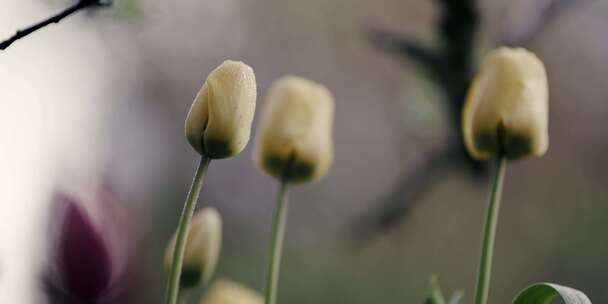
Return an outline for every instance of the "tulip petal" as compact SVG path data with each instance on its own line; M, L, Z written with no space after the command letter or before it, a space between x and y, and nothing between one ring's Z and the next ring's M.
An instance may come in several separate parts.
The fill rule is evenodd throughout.
M467 148L472 157L481 160L486 160L501 154L510 159L517 159L529 156L539 156L545 153L548 147L548 89L546 72L543 63L533 54L523 49L500 48L490 53L473 81L464 106L462 123L464 140Z
M241 62L227 60L210 73L194 101L186 119L185 128L186 137L191 145L200 153L214 159L226 158L240 153L249 141L252 123L255 111L255 104L257 92L255 76L252 68Z
M294 76L287 76L274 81L269 91L254 154L254 158L257 165L271 176L291 182L302 182L319 179L327 173L333 159L332 126L333 122L334 102L333 97L326 87L308 80Z
M73 296L81 300L90 300L98 298L108 287L111 279L111 261L108 249L101 234L96 230L91 220L82 208L70 199L66 199L68 203L66 205L64 220L58 245L58 266L62 284L64 289Z

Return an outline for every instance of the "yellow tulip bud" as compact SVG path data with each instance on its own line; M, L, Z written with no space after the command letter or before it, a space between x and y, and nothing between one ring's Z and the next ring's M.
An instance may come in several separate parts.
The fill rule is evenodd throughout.
M210 158L217 159L231 157L241 152L249 141L252 122L255 110L256 92L256 85L255 76L252 68L241 62L227 60L210 73L195 99L186 118L185 131L187 139L196 151Z
M491 52L488 56L472 83L464 106L462 119L464 140L467 148L472 157L479 160L486 160L499 155L505 156L509 159L516 159L529 156L542 156L548 148L548 88L546 72L543 64L533 53L521 48L514 49L502 47Z
M215 269L219 256L221 246L222 230L222 223L220 215L216 209L209 207L205 207L199 211L194 215L188 230L180 284L184 288L196 286L200 283L205 284L209 281ZM167 247L165 254L165 267L167 271L170 271L173 259L175 244L175 234Z
M213 284L205 295L201 300L200 304L264 304L264 299L258 292L240 284L232 281L224 280L219 280Z
M293 76L286 76L275 81L270 87L256 144L254 159L258 166L272 176L290 182L302 182L318 179L325 175L331 164L333 157L333 148L331 132L333 121L334 103L332 94L324 86L302 78Z

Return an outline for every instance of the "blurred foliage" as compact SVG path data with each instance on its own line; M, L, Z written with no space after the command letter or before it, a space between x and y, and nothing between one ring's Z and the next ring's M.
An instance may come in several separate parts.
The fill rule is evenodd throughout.
M439 286L438 279L436 276L431 276L429 280L429 287L425 298L422 304L460 304L463 297L463 291L456 291L451 295L447 301L446 300Z

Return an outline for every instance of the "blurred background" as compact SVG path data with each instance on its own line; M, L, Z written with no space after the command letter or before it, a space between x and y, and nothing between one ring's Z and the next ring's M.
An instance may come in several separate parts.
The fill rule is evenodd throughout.
M469 161L459 145L458 112L462 91L483 54L498 45L519 45L534 51L547 65L550 87L550 150L543 158L509 164L496 245L491 297L493 303L507 303L525 286L534 281L551 281L581 289L596 303L607 302L608 244L605 233L608 223L607 186L608 118L608 31L608 2L601 0L482 0L478 1L354 0L239 0L211 1L116 0L112 7L87 9L18 41L0 54L0 281L0 303L45 303L41 275L49 267L53 238L48 229L62 219L53 215L53 192L72 192L91 208L108 203L121 210L122 224L111 226L122 235L127 264L121 288L121 303L160 303L165 283L162 261L166 243L173 232L198 158L183 136L183 122L191 102L210 71L226 59L242 60L254 68L258 84L258 112L264 105L265 92L273 79L290 73L327 84L337 100L334 130L335 162L328 176L318 183L293 187L279 292L280 303L422 303L429 275L437 274L444 291L464 290L467 302L472 301L487 188L487 168ZM250 144L237 158L212 162L199 204L217 207L224 218L224 244L216 278L232 278L261 291L264 285L271 219L278 184L252 165ZM65 0L1 0L0 35L2 39L73 4Z

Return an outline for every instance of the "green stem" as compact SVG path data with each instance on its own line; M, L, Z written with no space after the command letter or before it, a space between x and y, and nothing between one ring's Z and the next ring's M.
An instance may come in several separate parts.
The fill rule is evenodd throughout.
M488 204L485 222L483 230L483 237L478 277L476 289L475 304L486 304L488 299L494 244L500 204L500 200L502 193L502 189L505 172L506 159L501 156L496 159L496 165L490 197Z
M193 215L203 182L205 176L211 159L205 156L202 156L191 186L187 196L185 204L180 217L177 232L174 252L172 264L166 288L165 301L166 304L177 304L183 260L186 244L186 239L189 224Z
M265 302L267 304L275 304L277 296L279 274L282 251L288 208L287 189L289 184L285 181L281 181L280 187L277 199L277 205L274 213L272 231L271 250L271 254L266 287Z

